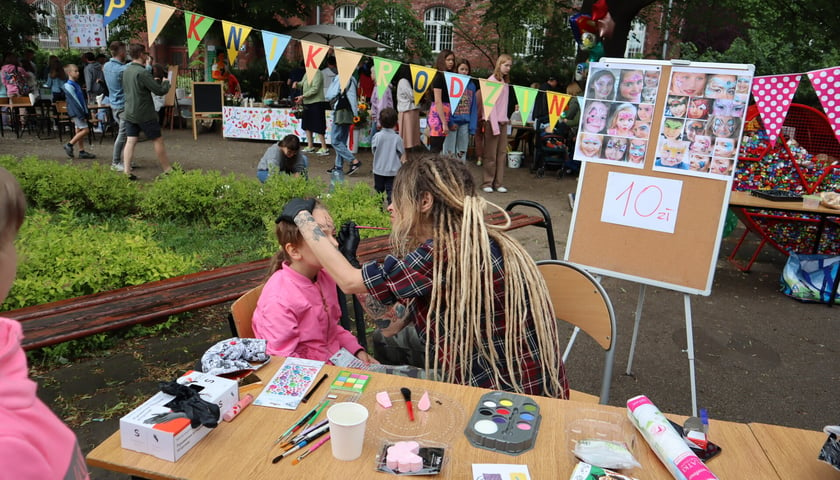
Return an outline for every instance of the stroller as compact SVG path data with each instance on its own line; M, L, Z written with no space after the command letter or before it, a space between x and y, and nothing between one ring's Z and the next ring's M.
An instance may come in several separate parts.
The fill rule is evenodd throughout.
M573 160L570 152L574 151L572 128L559 121L551 133L545 131L549 121L547 117L540 117L535 123L537 134L534 165L532 172L540 178L544 176L546 168L556 168L561 179L565 174L578 174L581 162Z

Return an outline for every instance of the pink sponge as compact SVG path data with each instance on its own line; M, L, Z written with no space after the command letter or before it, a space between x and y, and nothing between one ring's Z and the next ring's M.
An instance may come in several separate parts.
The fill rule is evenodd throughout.
M431 404L428 392L424 392L423 396L421 398L418 403L418 409L422 411L427 411L431 408Z
M381 391L376 394L376 399L379 404L384 408L390 408L392 405L389 395L388 391Z
M423 466L422 458L418 455L419 451L419 444L415 441L402 441L396 443L387 449L386 460L387 467L391 469L402 473L409 472L416 472L421 470Z

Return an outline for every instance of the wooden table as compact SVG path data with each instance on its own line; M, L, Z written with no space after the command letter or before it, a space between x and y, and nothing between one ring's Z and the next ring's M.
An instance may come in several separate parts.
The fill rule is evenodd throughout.
M781 479L809 479L832 480L840 479L840 471L836 470L826 463L817 459L820 449L826 440L827 434L820 432L752 422L749 426Z
M349 462L334 461L328 444L297 465L285 460L273 465L270 460L280 452L272 446L273 440L305 412L306 408L290 411L264 407L250 406L231 423L224 422L175 463L121 448L118 431L87 455L89 465L148 478L253 478L365 479L374 477L375 456L385 437L388 415L405 411L401 402L395 403L396 411L385 411L375 404L374 393L385 390L395 392L404 386L412 389L418 400L424 390L434 398L444 399L444 403L432 405L428 419L450 427L448 431L431 433L427 438L437 437L448 445L446 452L448 458L440 475L434 478L459 479L471 478L472 463L527 464L533 479L568 479L577 462L571 453L566 427L573 421L605 415L614 416L635 445L635 455L644 468L629 472L641 479L673 479L641 437L630 425L623 408L536 397L543 417L535 448L516 457L478 448L470 444L463 431L480 397L489 390L374 373L360 401L371 411L362 456L357 460ZM760 478L771 479L779 478L748 425L711 420L710 438L723 448L723 452L709 463L709 467L722 479ZM258 374L266 381L282 364L282 358L275 358ZM330 366L325 366L331 381L340 369ZM322 386L313 400L323 397L328 391Z
M840 217L840 211L820 206L813 208L805 207L803 201L773 201L752 195L747 191L732 191L730 195L729 204L733 211L747 228L730 255L728 260L742 271L749 271L751 267L764 245L768 243L781 252L787 254L787 249L771 237L767 233L753 218L759 217L781 223L793 223L816 226L815 240L810 253L818 253L823 231L827 222L836 221L836 217ZM735 257L745 238L751 231L762 239L746 265L740 264ZM768 214L755 211L762 210L782 213L780 214ZM818 218L808 218L803 215L810 215Z

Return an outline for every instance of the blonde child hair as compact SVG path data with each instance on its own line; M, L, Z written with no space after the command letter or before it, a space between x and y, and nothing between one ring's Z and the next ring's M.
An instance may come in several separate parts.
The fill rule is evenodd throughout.
M508 54L501 54L497 59L494 69L493 76L500 81L502 81L505 83L510 83L509 75L503 75L501 72L501 65L507 62L512 62L513 60L512 56Z

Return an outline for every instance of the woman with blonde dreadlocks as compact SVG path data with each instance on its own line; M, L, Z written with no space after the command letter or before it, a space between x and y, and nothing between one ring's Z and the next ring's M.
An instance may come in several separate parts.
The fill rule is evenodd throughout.
M312 252L345 293L366 293L384 305L402 304L409 310L413 325L425 342L427 371L443 381L522 393L568 398L568 387L556 324L544 282L534 262L522 246L503 231L505 226L487 225L484 218L487 205L499 208L477 195L475 183L465 165L442 156L427 155L412 159L402 167L395 178L392 203L388 208L392 220L391 241L393 253L382 262L369 262L356 270L346 258L355 258L355 249L335 246L320 228L310 213L315 200L296 199L288 203L280 217L295 222Z

